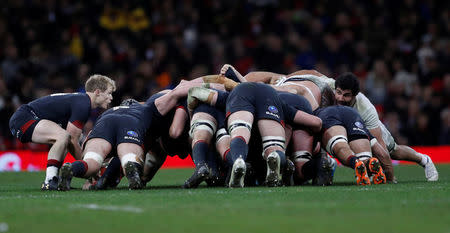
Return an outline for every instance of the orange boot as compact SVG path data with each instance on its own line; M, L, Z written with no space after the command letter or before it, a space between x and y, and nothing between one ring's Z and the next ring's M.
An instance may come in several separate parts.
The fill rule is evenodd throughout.
M372 181L375 184L385 184L386 182L386 177L385 175L378 159L371 157L373 158L369 159L368 166L370 174L373 174Z
M366 168L363 162L359 160L358 159L355 165L355 169L356 181L357 185L371 185L370 180L368 176Z

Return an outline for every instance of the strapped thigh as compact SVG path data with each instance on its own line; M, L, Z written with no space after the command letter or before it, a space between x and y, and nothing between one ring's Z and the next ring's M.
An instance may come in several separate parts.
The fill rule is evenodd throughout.
M293 156L293 160L294 162L303 161L308 161L312 159L312 156L310 152L308 151L296 151L295 153L294 151L292 158Z
M335 145L339 142L348 142L347 137L343 135L335 135L337 136L333 136L330 140L329 139L326 147L326 151L331 155L333 155L333 149Z
M265 154L265 152L268 148L272 146L276 146L281 147L284 151L285 149L285 137L283 136L266 136L262 137L263 150L263 154Z
M191 122L190 130L188 135L192 137L195 131L198 130L205 130L209 132L212 136L216 132L217 126L215 123L209 120L203 119L198 119L200 120L195 120Z
M230 134L235 130L239 128L247 128L250 133L252 129L252 125L249 123L245 121L239 120L234 120L234 121L230 123L228 127L228 131Z
M219 141L228 137L230 137L230 136L226 130L225 128L223 128L219 129L216 133L216 144L220 142Z

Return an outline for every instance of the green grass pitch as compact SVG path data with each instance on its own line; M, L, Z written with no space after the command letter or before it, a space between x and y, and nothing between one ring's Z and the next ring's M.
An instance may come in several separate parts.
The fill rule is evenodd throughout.
M191 173L192 169L161 170L145 190L133 191L128 190L126 180L122 181L118 190L98 191L82 191L78 189L67 192L43 192L39 189L45 173L0 173L0 232L74 232L78 233L91 232L193 232L226 233L243 232L251 233L308 232L363 232L450 233L450 164L436 166L440 174L439 182L425 182L423 169L415 165L403 165L394 167L399 184L380 185L365 187L355 187L351 169L338 167L335 177L335 186L327 187L315 187L311 186L270 188L264 187L237 189L200 187L194 190L184 190L179 187ZM81 188L82 180L74 179L71 186Z

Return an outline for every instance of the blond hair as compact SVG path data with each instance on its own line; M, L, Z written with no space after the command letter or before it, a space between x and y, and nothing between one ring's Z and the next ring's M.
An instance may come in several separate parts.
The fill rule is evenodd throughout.
M93 92L97 89L101 90L103 92L107 90L109 85L110 86L112 87L112 91L115 91L116 89L115 81L106 76L101 75L97 74L93 74L95 75L90 76L88 80L87 80L85 84L85 88L86 92Z

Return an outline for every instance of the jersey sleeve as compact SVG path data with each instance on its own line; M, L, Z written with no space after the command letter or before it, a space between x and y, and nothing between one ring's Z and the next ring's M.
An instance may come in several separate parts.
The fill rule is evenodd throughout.
M78 128L83 129L84 125L87 121L89 117L90 113L90 105L89 100L87 103L85 99L86 98L74 98L74 99L71 104L71 115L69 119L69 122L73 124Z
M370 102L368 98L366 97L361 93L358 93L356 101L358 102L357 105L357 110L363 120L365 125L368 130L373 129L379 127L379 119L378 114L374 105Z

